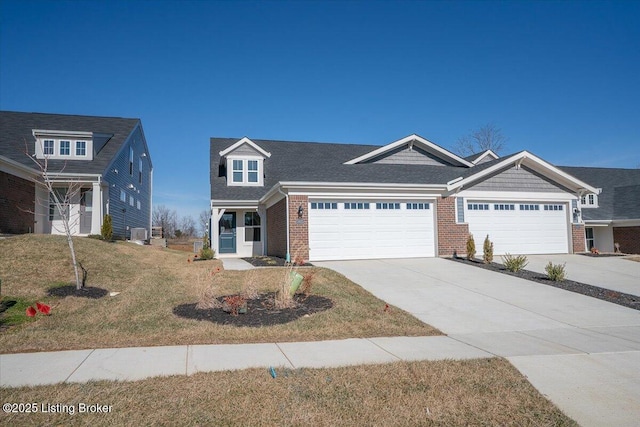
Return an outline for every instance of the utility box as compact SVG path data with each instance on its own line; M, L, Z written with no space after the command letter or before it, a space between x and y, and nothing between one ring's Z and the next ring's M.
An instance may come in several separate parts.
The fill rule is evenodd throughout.
M193 244L193 250L195 254L199 254L200 252L203 248L203 241L195 241Z
M135 240L146 241L147 239L147 230L144 228L131 228L130 232L131 234L130 238L131 240Z

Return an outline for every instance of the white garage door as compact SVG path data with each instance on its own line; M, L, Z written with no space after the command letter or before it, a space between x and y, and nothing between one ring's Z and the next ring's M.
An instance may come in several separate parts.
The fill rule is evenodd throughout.
M467 201L465 208L465 220L469 225L469 230L473 235L475 240L477 253L481 255L483 242L487 234L494 245L494 254L499 255L507 253L516 254L537 254L568 253L569 249L568 239L569 234L567 204L559 203L503 202Z
M343 201L327 200L311 200L309 204L309 242L310 260L374 259L379 258L428 257L435 255L434 238L434 205L432 201L423 200L410 202L366 200Z

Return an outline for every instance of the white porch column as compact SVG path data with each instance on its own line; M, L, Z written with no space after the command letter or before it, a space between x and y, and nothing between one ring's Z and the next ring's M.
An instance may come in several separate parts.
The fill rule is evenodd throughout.
M219 257L219 218L220 220L219 210L216 208L211 208L211 225L210 234L211 238L210 245L215 252L216 257Z
M103 215L102 210L102 191L101 187L100 182L92 182L92 201L91 234L101 234L101 228Z

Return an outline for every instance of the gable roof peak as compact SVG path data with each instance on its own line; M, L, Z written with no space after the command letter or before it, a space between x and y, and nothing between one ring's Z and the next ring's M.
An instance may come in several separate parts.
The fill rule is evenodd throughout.
M472 167L474 164L464 159L436 144L414 133L408 136L381 147L363 155L345 162L346 165L351 165L361 163L389 152L401 146L406 145L411 148L416 145L425 150L450 163L456 166L461 166Z
M245 136L224 150L220 151L219 154L222 157L232 152L237 148L244 144L246 144L250 146L257 151L263 155L268 158L271 157L271 153L266 151L250 139Z

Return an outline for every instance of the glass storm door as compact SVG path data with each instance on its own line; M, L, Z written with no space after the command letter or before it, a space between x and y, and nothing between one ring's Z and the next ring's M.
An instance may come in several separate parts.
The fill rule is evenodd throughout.
M91 232L92 214L92 190L88 189L81 189L80 208L80 234L88 234Z
M219 222L219 253L236 253L236 212L231 212L229 213L224 213Z

